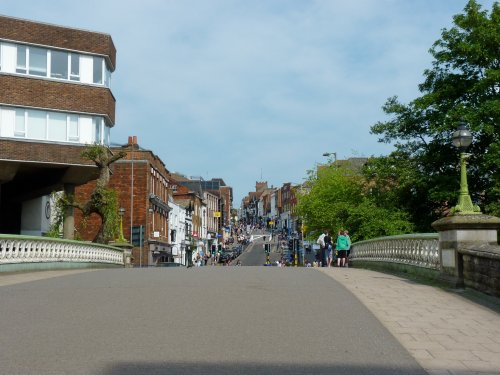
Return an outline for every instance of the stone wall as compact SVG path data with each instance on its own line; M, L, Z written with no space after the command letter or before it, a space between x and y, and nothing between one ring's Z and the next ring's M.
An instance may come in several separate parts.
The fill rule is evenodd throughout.
M460 248L458 253L462 256L463 276L465 286L478 290L500 298L500 246L485 244L482 245L472 245Z

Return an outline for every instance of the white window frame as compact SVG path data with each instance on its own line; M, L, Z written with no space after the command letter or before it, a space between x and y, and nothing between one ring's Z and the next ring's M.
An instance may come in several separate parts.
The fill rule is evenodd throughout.
M72 142L79 142L80 140L80 116L71 114L67 114L67 141ZM71 132L71 123L72 125L71 119L73 116L76 117L76 136L73 136Z
M69 71L68 69L69 80L72 81L80 81L80 55L81 54L69 52L71 53L68 53L68 65ZM78 74L72 74L72 66L73 60L77 60L78 62Z
M38 77L50 77L49 73L50 71L50 57L49 50L45 48L41 47L29 46L27 48L27 67L28 75ZM32 69L31 66L31 54L33 49L36 49L45 51L45 58L46 56L45 65L45 75L37 74L32 73L32 71L36 71L36 69Z
M93 76L92 80L93 84L100 85L104 86L104 68L105 70L104 62L104 58L101 56L93 56ZM95 63L95 59L100 59L101 64L101 74L99 82L96 82L95 77L96 72L94 70L95 65L99 66L98 62L96 65Z
M17 128L18 123L17 120L18 117L17 112L22 110L20 109L16 109L15 119L14 126L14 137L19 138L26 138L27 132L27 123L26 125L27 119L27 111L23 109L22 108L23 114L23 130L21 131L20 132Z
M108 68L106 58L100 55L89 55L62 49L52 49L41 46L17 43L13 44L16 50L15 73L37 77L42 77L57 80L69 81L85 83L102 86L109 88L111 87L112 72ZM52 77L52 52L57 51L67 53L68 57L67 66L67 77ZM32 73L37 70L30 69L30 54L34 48L46 51L46 60L45 75L36 74ZM94 60L99 58L101 73L100 78L95 83L94 78ZM17 55L20 48L25 48L25 64L20 67ZM78 74L72 74L72 63L76 58L78 62ZM1 43L0 46L0 71L2 71L2 62Z
M100 117L93 117L94 133L94 143L101 144L103 144L103 126L104 120Z
M54 79L61 80L65 80L65 81L69 80L69 72L70 68L69 61L69 57L70 53L66 51L62 50L53 50L49 49L48 52L47 58L48 66L48 72L47 77ZM52 54L53 52L57 52L66 53L67 57L66 62L66 73L67 73L66 77L55 77L53 76L52 67Z
M17 45L16 48L16 73L23 74L28 74L29 59L28 46L24 45ZM19 56L19 47L24 48L24 55L25 59L24 66L20 67L18 58ZM23 71L18 71L21 70Z

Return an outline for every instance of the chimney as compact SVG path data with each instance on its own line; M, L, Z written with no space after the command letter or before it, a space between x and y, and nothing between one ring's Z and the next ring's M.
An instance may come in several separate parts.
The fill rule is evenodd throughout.
M137 144L137 136L128 136L128 145L131 146L136 146Z

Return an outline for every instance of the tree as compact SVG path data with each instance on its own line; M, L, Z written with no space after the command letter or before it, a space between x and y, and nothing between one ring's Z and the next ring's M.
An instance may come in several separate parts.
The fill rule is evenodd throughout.
M73 207L80 210L85 221L93 214L97 214L101 221L101 225L93 241L99 243L105 243L116 238L118 233L118 199L116 191L108 188L110 176L110 165L123 157L127 154L123 151L113 155L106 146L96 144L86 148L81 154L82 158L93 161L99 170L99 176L97 179L96 185L87 202L78 202L73 195L69 195L65 194L61 195L56 205L57 209L56 219L53 228L57 228L57 232L63 221L65 212L67 207Z
M382 109L393 118L385 122L379 122L371 128L372 133L381 135L380 142L395 142L395 152L383 162L390 164L404 156L405 162L398 165L405 169L414 168L415 173L407 180L403 178L407 186L414 184L413 197L403 206L411 213L420 230L430 228L431 222L449 211L456 201L459 187L458 152L451 144L451 135L457 127L457 122L462 119L468 123L475 139L468 151L472 154L468 170L470 191L473 199L488 213L496 215L500 214L500 105L500 9L497 1L493 4L491 12L483 11L475 0L470 0L466 6L463 14L454 16L454 26L449 30L443 29L441 37L429 50L434 59L432 67L424 72L425 81L418 88L423 95L405 105L399 102L397 97L389 98ZM400 190L399 202L406 193Z
M297 211L304 220L309 232L313 235L319 234L322 230L327 229L333 234L342 229L348 229L352 234L352 240L357 241L382 236L399 234L411 232L413 228L408 219L408 215L397 208L385 208L378 205L366 192L367 188L366 181L360 173L352 169L333 166L319 168L316 176L310 174L309 180L305 183L308 187L298 194L298 200Z

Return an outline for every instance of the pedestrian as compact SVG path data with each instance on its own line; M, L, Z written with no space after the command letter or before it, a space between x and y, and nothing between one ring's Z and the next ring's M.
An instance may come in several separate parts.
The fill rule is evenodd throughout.
M345 267L346 263L347 252L350 247L350 240L349 236L346 236L344 231L339 230L336 243L336 247L338 251L338 255L337 262L338 267Z
M326 231L324 230L318 238L316 242L320 247L320 266L321 268L322 264L325 264L325 241Z
M332 239L328 231L327 230L324 237L325 249L325 266L327 267L331 267L331 265L333 258L333 248Z
M344 231L344 236L348 237L347 238L348 243L348 247L346 251L346 254L345 267L348 267L348 263L350 252L351 244L351 240L349 234L347 230Z

